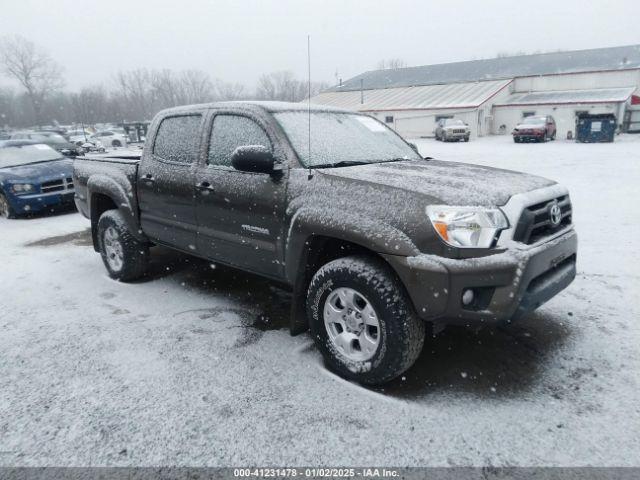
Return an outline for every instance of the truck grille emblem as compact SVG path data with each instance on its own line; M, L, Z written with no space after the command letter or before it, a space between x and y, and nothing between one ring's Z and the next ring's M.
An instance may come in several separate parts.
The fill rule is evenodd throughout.
M562 217L562 215L560 207L557 202L552 204L549 210L549 215L550 221L553 226L556 226L560 224Z

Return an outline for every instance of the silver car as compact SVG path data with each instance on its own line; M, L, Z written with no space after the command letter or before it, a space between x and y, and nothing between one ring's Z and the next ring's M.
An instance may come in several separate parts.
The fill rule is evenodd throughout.
M435 132L435 136L436 140L445 141L456 141L463 140L468 143L470 136L470 127L460 119L446 118L448 119L442 119L437 122Z

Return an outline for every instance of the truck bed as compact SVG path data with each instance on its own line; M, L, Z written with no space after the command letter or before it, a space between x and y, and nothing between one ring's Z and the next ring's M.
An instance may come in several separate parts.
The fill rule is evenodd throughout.
M135 233L140 229L137 225L138 217L137 183L138 167L142 154L142 150L121 150L102 154L93 154L76 157L74 161L74 183L76 192L75 199L76 205L81 214L91 219L92 200L90 196L90 191L94 194L103 194L113 200L118 208L127 212L127 218L135 227Z

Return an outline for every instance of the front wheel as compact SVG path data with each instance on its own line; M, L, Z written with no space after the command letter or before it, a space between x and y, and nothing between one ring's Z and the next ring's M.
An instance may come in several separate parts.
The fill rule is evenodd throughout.
M351 256L332 261L320 268L311 281L307 297L307 310L312 335L317 346L332 369L342 376L366 384L379 384L390 381L403 373L415 362L421 351L425 336L425 324L417 316L403 286L392 270L382 260L363 256Z
M16 214L5 195L2 193L0 193L0 217L10 219L15 218Z
M141 277L145 274L149 255L149 250L147 245L137 240L131 233L125 222L121 212L114 210L109 210L102 214L98 222L98 237L100 252L105 266L111 278L122 281L130 281Z

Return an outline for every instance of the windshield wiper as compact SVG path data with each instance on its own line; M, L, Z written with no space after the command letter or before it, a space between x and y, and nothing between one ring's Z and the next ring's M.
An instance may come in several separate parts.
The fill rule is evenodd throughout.
M343 167L359 165L365 165L371 163L364 161L353 161L341 161L334 163L329 163L313 165L309 167L313 169L320 168L328 168Z

